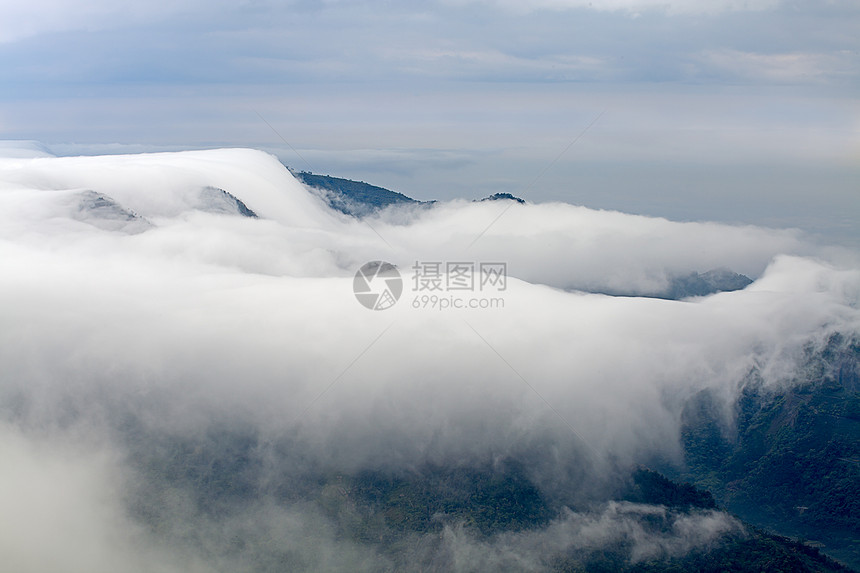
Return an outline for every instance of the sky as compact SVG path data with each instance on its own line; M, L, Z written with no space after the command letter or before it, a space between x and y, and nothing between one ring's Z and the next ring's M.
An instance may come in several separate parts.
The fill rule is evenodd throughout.
M25 3L0 1L0 139L39 141L57 156L224 147L251 147L274 153L289 167L371 182L420 199L478 198L507 191L533 202L555 201L687 221L715 221L799 228L825 242L858 247L860 159L860 5L852 1L716 0L712 1L448 0L423 2L267 1L211 2L188 0L166 3L37 0Z

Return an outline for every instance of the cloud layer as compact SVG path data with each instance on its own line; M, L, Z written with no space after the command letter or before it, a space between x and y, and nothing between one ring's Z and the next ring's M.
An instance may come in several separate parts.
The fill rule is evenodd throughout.
M367 547L338 541L324 515L300 500L255 505L223 518L203 512L170 475L170 459L195 459L210 448L224 448L223 460L245 460L259 483L297 485L310 476L366 471L408 472L425 464L479 464L507 458L526 461L530 478L550 498L571 507L582 501L594 476L656 456L677 457L680 412L686 399L706 387L724 398L728 418L737 391L753 370L769 385L791 384L792 366L805 345L822 343L834 331L857 333L860 276L854 256L810 245L796 232L657 219L559 204L445 203L427 208L389 210L363 222L331 211L270 155L250 150L226 150L76 158L28 157L19 149L0 161L0 399L0 445L17 463L3 468L0 504L32 520L0 543L14 543L22 571L47 565L33 547L48 545L71 563L94 563L110 570L125 555L134 571L141 552L157 555L163 569L253 568L236 557L263 550L249 546L232 553L219 544L232 535L249 543L272 537L285 546L313 538L318 545L296 547L314 566L332 569L381 563ZM445 534L446 553L460 566L529 560L540 543L590 544L600 523L608 523L606 539L632 538L638 555L682 550L684 536L653 538L637 530L623 515L654 509L610 506L591 513L573 512L542 532L481 543L452 527ZM414 308L411 267L415 261L507 262L509 278L502 309L445 311ZM722 265L757 279L744 290L683 301L588 294L589 290L647 293L660 288L673 273L706 270ZM406 286L403 298L390 311L368 311L352 296L353 273L362 263L379 258L399 264ZM671 523L694 545L737 527L718 515L704 514ZM259 220L216 209L200 195L208 187L226 190L259 215ZM129 224L105 226L103 209L92 210L93 194L110 201L108 212ZM165 530L138 529L154 511ZM62 524L77 515L79 543ZM61 475L69 488L49 493ZM38 529L51 515L55 529ZM76 554L82 544L94 555Z

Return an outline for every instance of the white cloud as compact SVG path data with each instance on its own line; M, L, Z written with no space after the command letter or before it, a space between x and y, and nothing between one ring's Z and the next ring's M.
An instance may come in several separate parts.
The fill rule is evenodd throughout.
M131 471L136 458L172 443L205 445L208 430L221 424L248 430L260 440L255 450L267 480L288 482L315 467L338 473L370 468L404 471L424 463L528 456L530 477L548 494L569 497L571 468L588 455L588 471L601 472L608 458L632 464L652 454L677 455L679 411L687 397L709 387L730 402L750 370L758 367L768 384L789 384L791 367L804 343L818 344L834 331L857 332L860 321L857 305L860 274L855 263L821 262L825 253L791 232L637 217L558 204L511 207L470 250L466 245L498 215L504 203L451 203L424 210L386 212L369 222L392 245L391 249L365 224L331 212L270 156L249 149L126 156L67 158L9 158L0 160L0 302L0 362L5 364L0 399L15 411L1 410L7 425L0 443L19 462L0 476L25 493L1 499L18 511L39 499L87 517L86 541L101 549L114 534L134 539L137 525L118 509L129 498L165 513L167 535L182 545L187 536L206 563L219 562L223 535L315 539L316 558L374 561L360 548L335 544L323 518L299 505L251 507L228 523L196 514L177 492L159 490L158 474ZM393 310L367 311L352 297L352 275L360 263L383 257L401 264L408 285L413 260L507 260L511 276L502 311L416 311L410 287ZM683 302L565 292L554 287L576 285L648 290L666 279L666 270L703 270L720 264L762 276L746 290ZM607 534L633 536L642 558L700 544L736 525L709 513L674 522L672 539L643 535L614 508L605 515L567 517L543 533L579 530L585 540L607 519ZM83 190L93 190L146 217L154 227L133 235L89 225L69 200ZM259 220L201 211L195 193L206 184L228 190L261 216ZM451 533L447 542L466 559L505 560L513 555L503 545L482 545ZM61 523L46 542L62 555L72 551ZM539 536L508 539L518 556L545 539ZM27 431L47 436L43 454L17 436ZM108 567L117 553L99 549L96 556L72 557ZM112 452L109 458L60 454L69 440L84 452ZM44 490L65 473L70 476L71 494ZM45 541L31 528L20 528L21 548ZM152 550L170 565L183 553ZM133 542L116 550L137 555Z
M856 76L858 69L854 56L848 52L816 53L793 52L789 53L765 53L747 52L736 50L724 49L702 53L698 59L702 62L720 71L743 79L772 83L797 83L808 84L814 82L831 81Z
M398 64L411 73L421 77L467 78L520 79L527 78L537 80L564 80L587 79L592 80L612 74L607 58L588 55L562 54L542 55L530 58L514 55L498 50L463 50L436 48L401 49L385 49L384 58Z
M702 0L682 1L660 0L533 0L526 2L516 2L509 0L448 0L449 3L461 4L468 3L478 3L494 5L518 12L530 12L536 10L562 10L581 9L603 11L622 11L636 16L642 12L654 10L674 14L714 14L723 12L746 11L759 11L772 9L782 4L781 0Z
M99 29L105 26L144 17L152 17L167 10L131 0L116 2L89 0L78 2L65 2L53 0L38 0L34 2L23 3L4 0L0 5L0 23L0 42L11 42L38 34L70 30L79 30L83 31Z
M740 523L724 514L712 511L702 512L683 517L667 515L665 508L635 504L610 502L601 512L585 513L568 512L541 532L502 535L489 541L478 541L459 528L446 528L444 540L453 555L454 569L458 571L484 571L501 570L546 571L547 557L561 553L579 556L606 546L629 545L629 562L636 563L647 560L685 555L690 549L706 546L724 534L742 532ZM668 522L668 533L648 531L637 518L644 515Z
M4 568L23 573L53 571L76 573L205 571L191 561L177 561L166 551L158 549L145 534L144 530L127 518L122 499L123 480L114 455L104 451L96 452L81 448L79 443L68 436L30 438L4 423L0 427L0 505L0 547Z

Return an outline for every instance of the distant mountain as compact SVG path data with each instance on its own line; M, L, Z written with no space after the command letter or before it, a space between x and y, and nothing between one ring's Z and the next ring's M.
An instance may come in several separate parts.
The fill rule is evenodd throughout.
M711 270L703 273L692 272L688 274L677 276L671 279L669 288L661 295L656 298L665 298L675 300L697 296L705 296L719 292L729 292L744 289L753 282L749 277L734 272L728 269L723 268Z
M367 215L389 206L406 204L419 205L432 205L435 201L422 202L397 192L363 182L324 175L315 174L307 171L290 171L301 182L315 191L334 209L346 214L359 217ZM524 205L524 200L509 193L496 193L477 201L481 202L487 201L510 200Z
M603 289L591 287L569 287L568 290L574 290L614 296L626 296L643 297L670 300L681 300L686 298L709 295L721 292L729 292L743 289L754 282L749 277L734 272L728 269L715 269L702 273L693 271L688 273L671 275L668 278L668 285L663 289L650 292L628 291L617 289Z
M356 216L365 216L391 205L406 204L418 205L427 203L415 200L403 194L363 182L317 174L306 171L291 171L292 174L305 185L317 191L320 195L332 208L349 215Z
M752 284L752 279L747 276L733 272L728 269L714 269L701 274L695 272L685 275L673 277L664 297L675 300L696 296L705 296L719 292L729 292L743 289Z
M363 182L312 173L307 171L290 171L294 176L325 200L331 208L351 216L360 217L368 215L391 205L405 204L420 205L432 205L434 201L426 202L417 201L403 194ZM671 277L669 285L663 292L633 295L674 300L698 296L706 296L714 293L741 290L753 282L749 277L724 268L720 268L701 273L692 272ZM496 201L513 201L520 204L526 204L524 200L509 193L496 193L475 202ZM631 293L619 292L589 291L628 297Z
M124 207L111 197L91 190L87 190L78 194L78 202L73 217L103 230L122 232L133 234L141 233L153 227L152 223L135 212Z
M85 190L76 195L77 202L73 207L72 218L90 224L103 230L133 234L141 233L155 227L153 223L133 210L124 206L110 196L90 190ZM201 189L196 196L192 195L190 208L210 213L232 215L253 218L257 218L257 214L246 206L242 201L223 189L208 186Z
M212 213L217 213L238 215L251 218L258 218L257 214L246 206L244 202L225 190L215 187L207 186L200 191L198 209Z
M510 193L496 193L480 200L481 202L488 201L507 200L511 200L521 204L526 204L525 200L515 196Z

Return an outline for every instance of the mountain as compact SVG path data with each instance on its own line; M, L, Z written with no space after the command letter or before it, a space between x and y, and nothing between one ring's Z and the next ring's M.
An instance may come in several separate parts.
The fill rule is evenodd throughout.
M434 201L426 202L417 201L403 194L363 182L312 173L307 171L291 171L292 175L321 197L332 208L345 214L357 217L365 216L392 205L432 205ZM663 291L643 294L639 293L634 295L674 300L740 290L754 282L748 277L724 268L720 268L701 273L695 271L669 277L669 284ZM520 204L525 204L524 200L509 193L496 193L475 202L498 201L513 201ZM625 292L607 292L596 290L588 291L617 296L630 296Z
M630 296L663 299L668 300L682 300L687 298L705 296L722 292L730 292L744 289L754 281L745 275L736 273L728 269L720 268L701 273L694 271L688 273L678 274L667 273L668 284L665 288L648 292L633 292L617 289L596 288L592 286L586 288L580 287L576 288L570 287L566 290L575 291L581 291L612 296Z
M225 190L211 186L207 186L202 189L199 196L199 203L196 207L203 211L213 213L237 215L252 218L258 218L257 214L246 206L244 202Z
M684 443L686 467L675 475L712 491L719 502L738 515L759 526L806 539L855 568L860 567L860 340L836 334L819 350L808 348L793 382L784 389L767 386L755 371L749 376L733 414L735 421L728 423L716 397L704 391L684 411Z
M420 205L432 205L435 201L422 202L409 197L403 194L363 182L324 175L315 174L307 171L291 171L293 176L320 195L328 204L332 208L348 215L359 217L371 214L390 205L401 205L405 204ZM496 193L477 201L488 201L511 200L521 204L525 204L524 200L509 193Z
M277 480L270 473L273 453L288 443L275 447L253 429L215 428L193 440L149 434L130 420L123 432L131 446L133 466L148 479L139 482L143 488L130 497L133 515L154 532L194 547L202 529L219 541L219 560L241 563L251 570L304 570L319 567L307 561L307 554L277 540L292 530L277 522L270 532L243 523L248 508L268 507L267 513L300 507L304 518L339 541L372 552L381 570L404 571L434 570L596 572L620 571L641 573L662 571L811 572L850 571L810 546L748 526L718 507L712 494L690 485L673 482L657 472L641 467L625 475L622 471L607 480L613 484L603 495L570 507L532 481L527 464L510 458L474 463L427 463L407 471L375 469L331 472L321 468L281 472ZM462 561L462 551L470 555L468 567ZM174 507L181 500L181 513Z
M102 230L132 234L141 233L155 227L150 221L133 210L126 207L110 196L90 190L79 192L75 197L76 202L73 206L72 217ZM223 189L208 186L201 189L188 205L193 209L209 213L231 215L253 218L257 218L257 214L236 197Z
M153 227L152 223L132 210L125 208L112 198L106 195L90 190L80 192L77 196L76 209L73 213L73 218L87 223L103 230L125 232L131 234L141 233Z
M307 171L290 171L301 182L315 191L328 203L330 207L348 215L360 217L370 214L391 205L413 204L418 205L427 203L418 201L400 193L363 182L312 173Z
M673 277L668 288L663 295L657 297L675 300L697 296L704 296L720 292L729 292L737 290L741 290L753 282L749 277L724 268L720 268L701 273L694 272L687 274Z
M483 201L511 200L521 204L526 204L525 200L524 200L509 193L496 193L480 200Z

